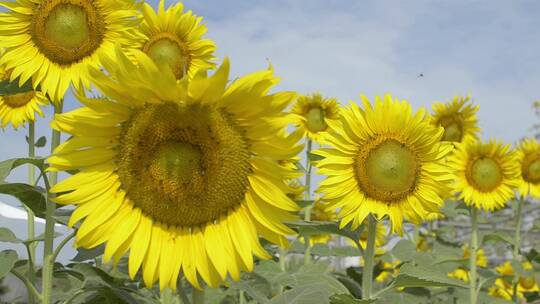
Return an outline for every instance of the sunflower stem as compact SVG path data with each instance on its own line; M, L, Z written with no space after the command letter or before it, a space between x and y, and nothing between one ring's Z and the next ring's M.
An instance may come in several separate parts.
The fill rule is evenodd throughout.
M244 292L245 291L241 290L239 292L239 304L246 304L246 301L245 297Z
M308 138L307 142L306 155L306 170L307 170L305 178L305 198L308 202L311 198L311 177L312 165L310 159L310 155L312 148L312 140ZM305 245L304 260L304 264L307 264L311 263L311 242L309 236L304 236ZM311 204L305 208L304 220L308 222L311 221L311 213L313 204Z
M478 242L478 237L477 208L471 207L471 228L470 251L470 265L469 263L470 271L470 304L477 304L477 294L476 290L477 286L477 269L476 262L477 258Z
M374 258L375 249L376 233L377 221L374 216L370 214L368 217L368 221L367 234L368 232L366 249L364 252L364 268L362 274L362 299L371 299L372 293L373 274Z
M192 303L195 304L204 304L205 302L204 297L205 299L204 290L200 290L196 288L193 289L192 299Z
M163 304L173 304L174 302L174 296L172 290L168 288L165 288L164 290L160 292L160 302Z
M55 230L54 231L55 222L54 215L56 207L54 203L47 199L45 218L45 235L43 255L42 287L43 299L43 304L50 304L51 302L52 287L54 259L53 254L53 246ZM51 156L54 152L54 151L60 142L60 132L56 130L53 130L51 144ZM56 185L58 176L57 172L49 172L49 182L47 186L47 194L49 191L51 186ZM54 109L55 115L62 113L63 103L62 101L54 105Z
M283 246L279 246L279 265L280 269L282 272L286 272L286 257L287 251ZM285 288L285 286L284 285L280 285L279 290L279 294L282 294Z
M28 245L28 280L34 287L36 282L36 276L34 268L36 245L35 241ZM34 121L29 121L28 140L28 157L31 158L35 157L35 125ZM35 239L35 219L33 211L29 207L25 206L27 214L27 239ZM34 185L36 181L35 180L35 167L29 163L28 168L28 180L30 185ZM35 303L35 298L32 292L29 292L28 303L31 304Z
M515 260L520 261L521 234L522 218L522 210L524 202L524 197L520 195L520 199L518 200L518 204L516 212L516 220L515 237L513 251L513 256ZM515 303L519 303L519 298L517 295L517 286L519 282L519 275L517 271L515 271L513 282L514 288L513 296Z

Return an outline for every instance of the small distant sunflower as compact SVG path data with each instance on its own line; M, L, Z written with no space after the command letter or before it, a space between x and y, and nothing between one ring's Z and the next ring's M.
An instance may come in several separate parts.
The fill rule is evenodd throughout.
M523 197L530 195L536 198L540 198L540 145L535 139L526 139L521 142L516 152L516 159L520 167L520 173L518 190Z
M165 10L164 5L164 0L160 0L158 6L157 12L155 12L151 5L147 3L143 4L142 10L144 17L143 21L140 27L141 31L145 37L141 46L142 51L144 52L158 64L165 64L169 66L178 80L187 73L191 78L198 69L203 69L205 70L216 67L213 61L216 47L214 42L208 39L202 39L207 30L207 26L201 24L202 18L195 15L190 11L184 12L183 3L179 2Z
M437 126L442 126L444 129L444 134L441 140L453 142L463 142L466 138L477 139L479 130L478 123L476 113L480 107L467 102L471 101L469 96L465 97L457 96L449 103L435 102L432 107L433 112L432 123Z
M320 93L315 93L315 94L299 97L291 111L292 114L295 114L296 120L295 124L299 132L301 132L309 138L317 142L321 142L321 135L328 130L328 125L329 121L335 121L339 120L340 109L336 98L324 98Z
M400 260L396 260L392 262L381 262L382 270L379 275L375 278L376 282L382 283L393 277L397 276L399 273L399 268L398 266L402 263Z
M135 28L139 14L134 8L133 1L123 0L14 0L0 2L9 11L0 13L0 46L6 48L7 52L0 60L0 64L5 64L7 69L12 69L11 80L19 79L21 85L31 78L35 89L39 85L42 92L48 94L56 103L63 97L71 83L78 89L90 86L88 71L89 67L99 68L100 64L99 55L104 53L113 54L115 44L128 48L137 39Z
M457 149L449 159L449 166L454 170L454 191L459 193L459 198L464 200L467 205L487 211L492 211L504 207L505 203L515 195L513 190L517 185L519 174L519 168L515 159L514 153L510 151L510 146L497 141L492 140L486 143L478 141L469 141L457 145Z
M449 277L455 278L463 281L468 283L469 281L469 274L468 270L461 267L459 267L454 271L448 274ZM488 261L482 248L477 250L477 255L476 264L478 267L485 268L488 266ZM463 253L463 259L468 259L470 256L470 251L468 248L464 248Z
M199 275L209 286L216 287L229 275L239 281L241 271L252 271L254 254L261 258L271 258L258 241L259 235L274 243L286 244L286 235L294 233L282 222L295 220L298 206L286 195L290 190L285 181L296 177L297 173L278 164L278 160L291 158L303 149L297 143L300 137L281 137L279 131L287 126L281 124L284 110L295 97L295 93L283 92L269 95L267 91L278 82L271 70L258 72L241 78L228 85L229 65L228 60L209 78L204 72L178 82L171 70L162 71L145 53L134 51L137 67L117 48L117 57L103 59L107 75L95 69L91 71L92 81L108 99L79 99L86 107L56 116L52 126L74 136L58 147L48 161L54 171L76 169L81 171L51 188L52 193L65 193L56 198L57 203L77 205L68 225L82 221L76 237L76 246L91 248L106 242L104 260L116 262L129 250L129 274L133 278L141 267L143 280L149 288L158 280L162 289L167 286L175 289L180 271L195 288L200 288Z
M496 270L501 277L496 279L492 287L490 287L489 292L490 295L495 297L500 298L507 300L512 300L514 293L514 288L512 283L512 279L515 275L515 271L509 261L507 261L502 265L497 267ZM533 277L520 277L517 286L517 297L520 299L524 299L524 293L528 293L539 292L540 290L536 281ZM533 270L532 264L528 262L523 262L522 266L524 270Z
M49 103L44 94L38 91L30 91L28 92L18 93L10 95L0 96L0 127L5 128L9 123L15 129L29 121L34 121L36 113L42 117L44 116L40 106L44 106ZM6 70L0 66L0 81L9 81L11 71Z
M414 223L419 223L425 220L425 215L431 212L438 212L443 203L443 192L448 192L447 185L451 176L444 162L446 155L452 151L452 144L440 141L444 129L431 125L423 109L414 114L408 102L395 100L392 96L386 95L383 100L377 97L374 106L362 95L363 110L353 103L347 108L341 111L341 124L331 124L331 129L324 141L333 147L313 151L324 158L317 162L318 172L328 176L321 184L317 191L324 194L323 198L332 207L339 210L338 216L341 220L341 228L351 222L353 230L357 228L371 212L379 219L388 216L394 232L402 233L402 224L405 218Z

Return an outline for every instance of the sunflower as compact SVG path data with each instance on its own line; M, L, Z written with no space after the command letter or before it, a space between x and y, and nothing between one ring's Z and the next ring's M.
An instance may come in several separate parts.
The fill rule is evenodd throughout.
M382 283L393 277L397 276L399 274L399 270L400 270L398 266L402 263L400 260L396 260L392 262L387 262L381 261L381 271L376 278L375 277L376 282Z
M469 273L467 269L460 267L454 271L448 274L449 277L458 279L468 283L469 281ZM488 266L488 261L482 248L477 250L477 255L476 264L478 267L485 268ZM470 255L470 251L467 247L463 249L463 254L462 258L465 259L469 259Z
M165 10L164 0L159 0L157 13L148 2L143 5L142 13L143 11L144 18L141 24L140 29L145 38L139 48L149 56L157 63L168 65L179 80L187 73L191 78L198 69L208 70L215 67L213 54L216 48L215 43L211 40L202 38L207 31L207 27L201 23L202 18L195 15L190 11L184 12L183 3L179 2Z
M298 131L309 138L317 142L321 142L322 136L328 129L328 121L337 121L339 118L340 109L336 98L324 98L319 92L311 95L299 97L291 111Z
M514 153L510 151L510 146L494 140L488 142L472 141L472 140L457 145L457 149L449 159L449 165L453 170L455 175L453 188L455 192L459 193L459 198L464 200L467 205L488 211L492 211L503 207L508 200L512 198L514 194L513 189L517 184L519 173L519 168L515 160Z
M476 139L480 130L478 126L478 121L476 116L479 106L467 102L471 101L469 96L465 97L457 96L449 103L435 102L432 107L433 113L431 120L434 125L444 127L444 134L441 140L453 142L462 142L466 139Z
M0 64L5 64L8 69L13 69L10 80L18 79L21 85L31 78L35 89L39 84L42 91L55 101L61 100L71 83L79 90L90 85L88 71L89 67L96 68L100 66L100 54L114 54L114 47L116 43L124 47L130 47L138 37L135 28L138 22L138 14L132 0L14 0L0 2L0 6L7 8L8 12L0 13L0 47L7 47L7 52L0 60Z
M512 300L514 293L514 288L511 281L507 278L514 278L515 272L510 262L508 261L501 265L496 268L497 273L502 277L496 279L493 285L489 290L489 294L495 297L500 298L507 300ZM524 293L528 293L539 292L540 290L536 281L534 277L520 277L517 286L516 291L518 299L524 299ZM532 264L528 262L523 262L522 266L524 270L533 270Z
M240 280L240 271L252 271L254 254L261 258L271 258L258 241L259 235L274 243L286 244L285 236L294 232L281 222L295 220L298 206L286 195L290 190L284 181L296 177L297 173L278 164L278 160L291 158L302 150L302 146L296 144L301 137L280 137L279 129L285 128L282 112L295 97L295 93L283 92L269 95L268 91L278 80L269 69L240 78L228 86L229 64L227 59L211 77L199 72L190 81L186 78L178 82L171 70L162 70L143 52L133 51L138 67L118 48L116 59L103 58L108 75L94 69L89 73L98 90L110 99L97 100L80 98L85 107L54 117L53 128L73 135L72 139L59 146L48 160L52 170L80 169L79 173L52 187L51 193L65 193L56 198L57 203L77 205L69 222L70 226L82 220L76 239L76 246L92 248L106 242L104 260L116 262L129 250L129 275L134 277L142 265L142 276L146 286L152 286L159 278L160 288L175 287L180 270L193 286L200 289L199 276L210 286L215 287L229 275L235 280Z
M377 97L374 106L362 95L363 110L353 103L346 109L341 111L341 123L329 123L331 129L324 141L334 147L320 149L313 152L324 158L316 163L319 173L329 176L320 183L318 191L324 194L324 199L334 208L339 210L338 216L341 220L341 228L352 222L352 229L357 228L370 213L375 215L379 220L388 215L393 231L402 234L402 224L405 218L414 223L421 223L429 212L438 212L443 203L443 193L448 191L447 185L451 176L445 166L444 159L453 149L450 143L440 141L444 130L430 124L424 108L413 115L409 102L394 100L391 95L386 95L383 100Z
M518 189L522 197L530 195L536 198L540 198L540 145L535 139L526 139L521 142L516 152L516 160L521 167L519 181Z
M29 121L35 121L35 112L43 118L43 113L40 106L44 106L49 103L44 94L38 91L29 91L8 95L0 96L0 127L5 128L9 123L15 129ZM0 81L9 81L11 70L7 70L0 66Z

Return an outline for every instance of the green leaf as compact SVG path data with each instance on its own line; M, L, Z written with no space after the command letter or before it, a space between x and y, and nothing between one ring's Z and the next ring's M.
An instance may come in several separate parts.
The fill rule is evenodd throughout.
M484 236L482 240L482 244L485 244L491 242L500 242L509 244L513 249L514 245L514 238L504 233L495 233L493 234L488 234Z
M414 265L410 263L407 263L401 266L399 274L393 283L394 287L398 288L399 287L455 287L468 288L468 285L459 280L448 277L446 273L440 273L433 269L418 265Z
M66 226L68 225L69 219L71 216L74 210L75 209L65 209L61 208L55 210L54 216L53 216L57 223L62 224Z
M334 234L343 236L353 240L353 241L357 241L364 227L362 226L354 232L346 227L339 229L339 223L335 222L311 221L313 222L299 221L297 222L290 222L285 224L291 228L297 230L299 234L305 236L327 234Z
M9 273L14 266L16 261L17 261L18 257L17 253L13 250L5 250L1 252L0 253L0 279L4 277L7 273Z
M21 243L21 240L16 237L16 236L10 229L2 227L1 229L0 227L0 242L17 243Z
M22 183L8 183L6 184L0 184L0 194L5 194L10 195L15 197L23 204L31 209L37 217L45 217L46 201L46 193L43 188Z
M77 252L76 256L72 259L72 261L77 262L82 262L95 259L96 258L104 254L105 245L101 245L91 249L79 248L77 248Z
M21 86L19 88L19 78L15 78L11 83L9 80L5 80L0 82L0 96L12 95L20 93L25 93L31 91L33 91L32 84L30 80L25 83Z
M35 166L43 172L45 168L44 159L42 158L13 158L0 162L0 183L3 183L12 170L19 166L26 164L31 164Z
M47 141L45 136L41 136L35 143L35 147L43 147L45 146Z
M396 258L403 262L409 261L413 259L416 254L416 245L412 242L408 240L400 240L393 248L391 251L392 255Z
M375 303L376 299L362 300L364 299L357 299L347 294L340 294L338 295L332 295L330 303L333 304L366 304Z
M362 293L361 286L358 282L347 276L339 273L335 273L334 275L340 283L342 283L353 296L357 298L361 298Z
M324 283L315 283L313 284L300 286L287 291L275 297L268 302L270 304L302 304L323 303L327 303L328 300L331 294L329 292Z
M314 153L309 153L308 156L309 161L312 162L316 162L321 160L325 158L325 157L322 156Z

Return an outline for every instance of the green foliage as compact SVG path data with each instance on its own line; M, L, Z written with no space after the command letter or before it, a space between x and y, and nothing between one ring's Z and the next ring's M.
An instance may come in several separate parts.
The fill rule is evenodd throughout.
M0 252L0 279L4 277L7 273L9 273L14 266L18 258L18 257L17 253L13 250L5 250Z
M21 86L19 86L19 78L16 78L15 80L11 82L8 80L0 81L0 96L12 95L15 94L28 92L33 90L31 80L28 81Z

